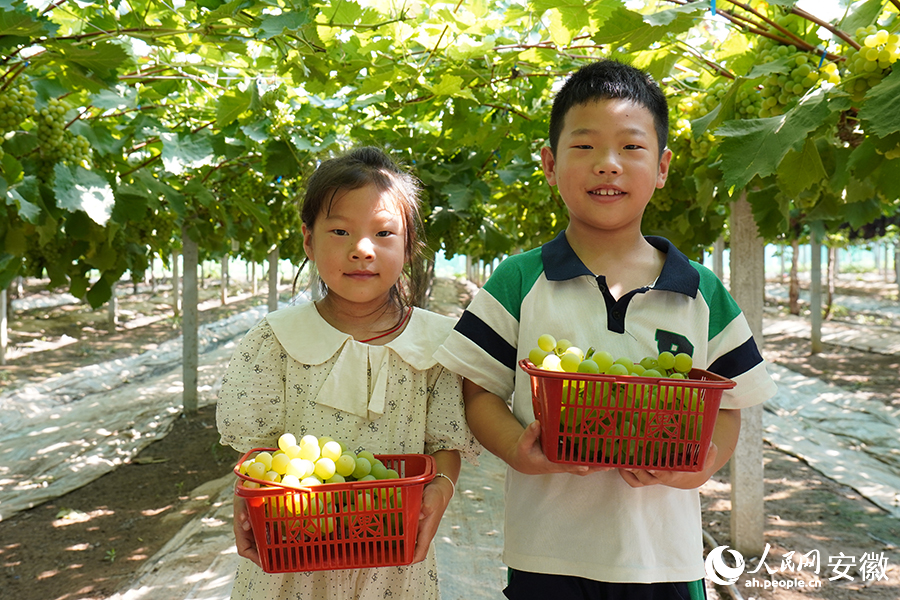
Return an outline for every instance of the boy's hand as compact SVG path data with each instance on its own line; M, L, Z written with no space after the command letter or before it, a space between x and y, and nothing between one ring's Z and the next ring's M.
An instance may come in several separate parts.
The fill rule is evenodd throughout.
M477 438L487 450L500 458L516 471L527 474L565 473L584 475L599 471L608 471L611 467L595 467L554 463L548 460L544 454L540 442L540 424L536 419L523 429L521 424L512 413L504 400L498 396L487 391L469 380L464 380L463 386L467 419L470 428Z
M703 469L697 472L685 472L662 470L619 469L619 473L625 482L634 488L656 485L666 485L670 487L681 489L692 489L697 488L704 484L717 471L716 461L718 449L715 443L711 443Z
M540 422L535 420L526 427L519 438L515 448L515 452L507 462L517 471L528 474L563 473L569 473L579 475L587 475L593 472L608 471L610 467L592 467L584 465L576 465L556 463L549 461L543 451L540 440Z
M252 561L258 566L262 567L258 550L252 533L250 521L245 499L235 494L233 502L233 526L236 542L236 548L239 555Z
M741 421L740 409L720 409L718 415L707 457L702 470L698 472L686 472L622 469L618 470L621 476L631 487L641 487L649 485L664 485L681 489L693 489L701 486L731 458L738 440Z

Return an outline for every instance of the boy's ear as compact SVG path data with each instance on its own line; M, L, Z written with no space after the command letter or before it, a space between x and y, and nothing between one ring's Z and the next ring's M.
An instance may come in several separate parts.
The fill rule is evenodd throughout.
M555 186L557 183L555 169L555 158L550 147L546 146L541 148L541 156L542 168L546 178L550 186Z
M668 178L670 164L673 154L671 150L667 148L664 152L660 160L657 177L656 188L663 188Z

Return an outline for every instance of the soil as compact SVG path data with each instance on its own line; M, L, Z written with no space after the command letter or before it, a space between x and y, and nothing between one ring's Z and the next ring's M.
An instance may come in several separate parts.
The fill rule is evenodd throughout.
M229 472L238 456L233 450L219 445L212 406L178 419L168 436L146 448L134 461L73 492L0 522L0 590L18 600L98 600L108 598L127 584L131 575L207 505L202 495L193 497L190 491ZM900 522L851 490L819 474L804 463L769 446L764 450L767 518L766 540L771 546L765 562L773 575L747 574L759 564L751 560L736 587L743 598L794 600L798 598L888 600L900 599ZM160 289L155 294L143 289L139 294L126 294L118 300L123 317L114 333L106 330L106 308L94 311L82 305L17 312L10 321L10 347L31 350L12 354L0 372L0 388L35 381L82 366L140 353L178 335L178 321L172 317L168 291ZM900 405L897 387L898 359L826 345L824 353L810 357L808 340L788 337L766 338L764 352L768 359L802 373L853 389L863 389L887 404ZM701 489L704 527L719 545L729 545L730 488L726 468ZM222 307L215 286L201 291L201 323L210 322L264 302L264 297L251 298L240 289L231 290L233 299ZM820 587L798 589L747 587L747 583L813 581L809 566L798 572L782 570L785 554L794 551L794 565L801 555L816 550L821 554ZM829 563L841 553L855 558L883 553L886 580L864 580L857 564L849 569L849 579L829 580L835 573ZM430 309L457 316L474 288L459 281L439 280L434 287ZM866 289L869 294L890 294L888 286ZM728 588L717 588L711 594L729 597ZM59 345L63 334L76 341ZM25 291L37 294L37 286Z

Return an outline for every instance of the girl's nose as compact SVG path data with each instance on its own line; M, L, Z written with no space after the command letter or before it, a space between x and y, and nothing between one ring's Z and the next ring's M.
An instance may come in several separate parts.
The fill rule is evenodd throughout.
M370 239L366 237L358 239L352 250L352 258L355 260L371 260L374 256L374 245Z

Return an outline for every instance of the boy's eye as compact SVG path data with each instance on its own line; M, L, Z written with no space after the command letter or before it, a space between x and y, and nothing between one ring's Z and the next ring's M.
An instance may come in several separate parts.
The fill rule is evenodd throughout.
M641 149L642 148L640 145L634 144L629 144L624 146L624 149L629 150Z
M348 235L348 231L341 229L334 229L333 228L332 233L339 236L344 236Z
M592 149L592 146L588 144L578 144L573 147L576 149L580 149L587 150Z

